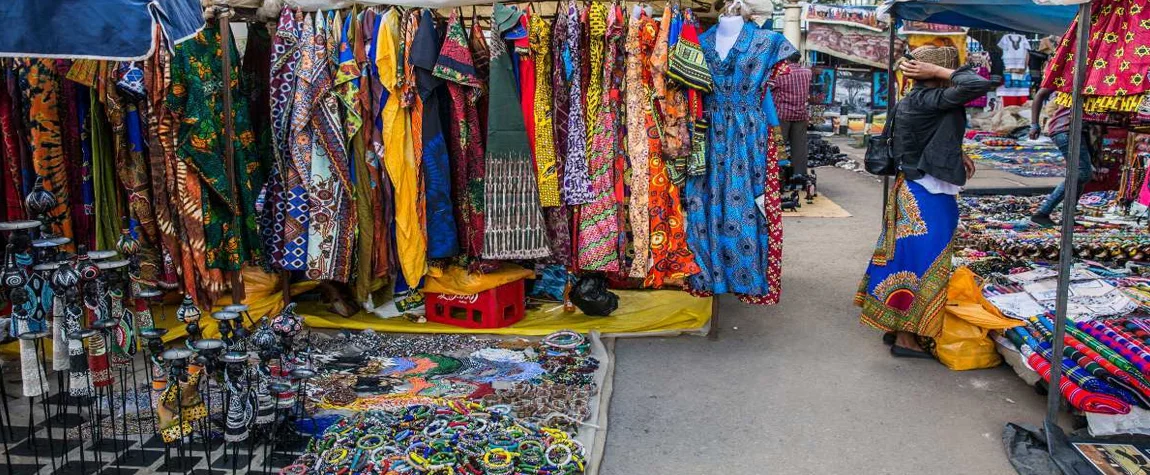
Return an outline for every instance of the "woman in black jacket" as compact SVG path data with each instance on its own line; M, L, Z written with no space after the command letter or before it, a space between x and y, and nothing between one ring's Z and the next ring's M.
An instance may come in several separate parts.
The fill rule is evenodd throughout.
M860 321L887 332L884 339L891 344L893 356L932 357L918 344L918 337L938 337L942 327L942 313L947 297L947 287L952 270L951 242L958 223L957 193L975 171L973 163L963 153L961 148L966 122L965 104L987 93L994 85L966 67L957 69L958 51L951 47L924 46L910 52L911 59L900 63L899 69L916 84L897 105L890 122L894 153L900 164L900 171L893 184L884 214L884 227L870 264L856 297L856 304L862 307Z

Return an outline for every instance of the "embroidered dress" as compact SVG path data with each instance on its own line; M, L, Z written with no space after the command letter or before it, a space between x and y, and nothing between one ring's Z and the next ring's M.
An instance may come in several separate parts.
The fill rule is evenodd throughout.
M765 90L774 66L796 50L782 35L748 21L725 58L720 59L715 47L716 26L703 34L700 40L712 72L715 90L706 100L707 115L711 125L707 161L712 164L705 175L688 178L685 191L688 216L687 239L700 271L688 280L693 290L717 294L736 293L744 300L764 304L777 303L780 293L782 233L778 160L778 142L774 139L778 122L771 97ZM760 212L754 200L762 194L765 200L765 214Z
M632 18L628 25L626 40L626 87L625 91L626 147L631 169L630 196L628 209L634 250L629 276L636 278L645 278L650 264L649 235L649 154L650 150L647 125L648 105L651 99L651 77L647 66L651 50L651 44L642 42L641 37L644 33L653 39L658 25L643 12L638 19Z
M483 247L484 218L482 211L484 158L479 117L476 105L479 97L483 95L483 85L476 71L468 37L456 10L448 20L446 36L433 72L438 77L448 81L447 88L450 95L450 120L448 124L448 143L452 160L452 193L455 204L455 218L463 253L470 257L480 257Z
M422 162L425 180L426 229L428 257L434 259L449 258L459 253L459 244L451 194L451 175L447 144L443 135L440 106L444 81L432 73L438 59L440 48L434 20L430 10L424 8L421 20L410 50L410 60L415 70L415 78L422 107Z
M648 204L650 263L644 283L646 287L659 288L671 283L678 284L687 277L700 271L692 249L688 246L684 204L681 198L682 188L671 179L671 171L666 152L668 139L662 119L666 116L660 112L666 104L660 97L660 87L667 91L665 76L671 15L668 8L662 22L656 30L654 21L648 22L640 32L641 47L651 52L647 63L649 82L652 86L652 97L647 101L646 120L647 124L649 177L648 184Z
M617 54L617 38L622 32L622 23L617 21L608 22L606 5L596 3L591 6L589 14L591 54L591 79L588 89L588 122L591 126L589 137L591 144L588 159L594 200L580 207L579 232L579 268L585 270L616 272L620 269L621 255L619 245L620 226L614 186L615 180L615 153L618 145L615 114L618 105L609 93L609 87Z
M862 308L861 322L886 331L903 331L929 337L936 337L941 333L943 308L946 304L948 284L952 270L951 259L952 255L951 244L958 221L958 208L955 195L929 193L921 184L907 180L900 174L891 189L884 215L884 226L870 264L861 283L854 302Z
M532 161L522 114L515 90L515 77L507 47L496 24L491 32L493 38L489 90L491 95L486 150L485 204L486 220L483 257L489 259L532 259L546 257L550 252L539 202ZM495 3L496 15L502 16L511 8Z
M390 94L383 112L384 164L394 190L395 216L395 240L401 273L406 282L418 283L426 271L426 237L423 230L420 209L419 166L415 157L412 133L411 110L403 106L404 98L400 80L402 76L402 65L400 15L394 8L384 13L380 32L377 65L380 71L380 80Z

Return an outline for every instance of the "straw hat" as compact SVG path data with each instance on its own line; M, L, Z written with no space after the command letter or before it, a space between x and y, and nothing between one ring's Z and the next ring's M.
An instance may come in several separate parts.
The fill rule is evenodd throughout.
M917 48L909 53L911 57L918 61L932 64L949 69L955 69L958 67L959 55L958 50L953 47L942 47L930 45L925 45Z

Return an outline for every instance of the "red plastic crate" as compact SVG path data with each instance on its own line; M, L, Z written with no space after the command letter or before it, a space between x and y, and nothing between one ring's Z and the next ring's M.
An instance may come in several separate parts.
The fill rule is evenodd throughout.
M525 313L525 296L524 281L521 279L492 289L469 295L455 295L426 293L426 317L428 321L468 328L500 328L509 326L521 320Z

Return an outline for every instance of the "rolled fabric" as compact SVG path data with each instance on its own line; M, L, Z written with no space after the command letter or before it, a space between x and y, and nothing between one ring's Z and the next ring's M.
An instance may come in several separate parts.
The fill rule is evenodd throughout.
M1091 336L1072 325L1066 326L1066 332L1115 366L1121 369L1144 386L1150 387L1150 383L1135 365L1123 357L1105 344L1095 339ZM1046 328L1053 330L1054 326L1052 321L1045 317L1038 319Z
M1077 381L1084 389L1113 395L1131 404L1144 408L1150 408L1150 400L1140 393L1130 384L1110 372L1098 362L1084 352L1089 350L1067 334L1064 338L1065 345L1063 350L1064 356L1077 364L1083 371L1106 384L1103 390L1099 391ZM1032 331L1045 340L1042 344L1046 347L1050 347L1049 341L1053 341L1053 334L1040 324L1031 323ZM1043 350L1044 356L1049 356L1048 352ZM1110 368L1118 369L1111 364Z
M1078 366L1074 360L1065 356L1065 352L1061 358L1064 375L1082 389L1087 391L1114 396L1127 402L1133 402L1121 397L1115 389ZM1017 327L1011 330L1016 332L1030 348L1048 361L1052 360L1053 350L1048 342L1038 340L1043 337L1036 329L1028 327Z
M1131 411L1129 404L1115 397L1102 394L1092 393L1083 389L1074 383L1068 378L1060 378L1060 389L1063 396L1074 408L1087 412L1102 414L1127 414ZM1028 364L1040 374L1046 382L1050 383L1051 367L1048 361L1024 344L1022 352L1027 358Z
M1131 363L1143 374L1150 372L1150 354L1131 341L1100 322L1085 320L1087 321L1073 322L1076 327L1114 350Z

